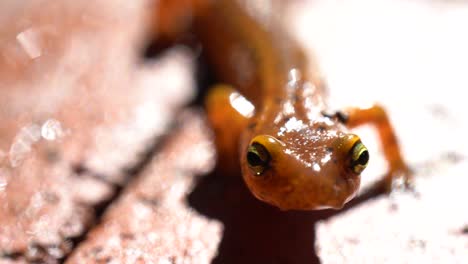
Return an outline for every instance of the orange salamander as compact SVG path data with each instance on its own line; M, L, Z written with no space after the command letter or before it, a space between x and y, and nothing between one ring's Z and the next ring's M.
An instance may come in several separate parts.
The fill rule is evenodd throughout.
M356 194L360 184L360 175L369 162L369 152L359 137L347 130L365 124L373 124L377 129L389 170L382 181L389 190L395 177L403 176L409 182L410 170L402 158L394 131L383 108L377 105L367 108L352 107L333 113L327 112L324 84L315 66L310 71L304 54L299 46L279 25L267 27L247 12L244 6L233 0L217 0L197 9L193 18L193 27L207 57L222 84L218 85L211 90L206 101L208 116L216 134L216 143L219 155L219 166L231 171L241 171L244 181L254 196L283 210L311 210L329 208L340 208Z

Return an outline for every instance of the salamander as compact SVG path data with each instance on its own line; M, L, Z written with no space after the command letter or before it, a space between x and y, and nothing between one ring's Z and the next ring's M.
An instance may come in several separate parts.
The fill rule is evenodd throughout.
M328 208L338 209L355 196L360 184L360 176L369 161L369 151L358 136L348 130L364 124L373 124L378 133L388 165L388 171L381 181L389 191L394 180L402 176L409 185L411 172L401 153L394 130L384 109L378 104L368 107L351 107L338 111L330 112L326 102L326 87L316 64L307 60L299 44L278 24L262 21L249 13L245 6L233 0L208 1L202 5L192 0L195 11L190 20L193 31L201 43L203 51L220 81L209 93L206 99L206 107L208 118L215 132L218 155L218 167L237 176L240 172L250 192L260 200L284 210L312 210Z

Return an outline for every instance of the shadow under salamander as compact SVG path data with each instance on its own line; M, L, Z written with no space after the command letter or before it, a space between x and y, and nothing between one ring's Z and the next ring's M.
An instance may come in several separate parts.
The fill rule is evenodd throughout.
M282 211L254 198L245 185L240 175L236 177L224 175L218 171L201 178L192 192L188 197L189 204L200 213L208 217L220 220L224 226L223 237L218 249L218 253L212 263L308 263L321 263L315 250L315 226L316 222L341 213L346 210L382 193L382 189L376 187L372 188L366 193L356 198L340 210L300 211Z

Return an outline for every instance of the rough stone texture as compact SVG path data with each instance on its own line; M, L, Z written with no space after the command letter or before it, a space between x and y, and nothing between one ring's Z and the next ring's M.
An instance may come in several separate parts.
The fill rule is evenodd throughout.
M58 262L64 259L71 263L319 263L412 263L417 262L468 263L468 220L465 191L468 148L465 98L459 94L467 86L468 39L463 37L468 9L467 4L442 1L419 1L359 0L342 3L326 1L295 1L291 4L278 4L285 13L283 17L309 52L314 50L330 86L330 100L335 107L379 101L386 106L394 123L405 154L416 174L416 194L396 192L390 197L364 191L342 211L284 212L260 202L252 197L239 177L228 177L222 169L201 177L212 165L212 151L202 113L192 112L176 113L179 106L193 96L192 55L182 48L142 65L137 60L142 44L145 2L100 0L92 2L32 0L28 1L0 0L0 180L0 263ZM364 128L357 131L371 151L371 164L362 176L365 188L386 171L380 148L371 129ZM154 148L156 139L167 130L173 118L177 120L173 133ZM158 151L144 164L147 150ZM135 170L135 165L144 165L143 171Z
M144 27L145 1L96 1L90 4L71 1L41 1L1 1L0 6L0 101L0 261L34 261L54 263L63 258L92 224L98 210L116 195L117 185L124 182L132 175L127 170L139 164L158 136L166 132L176 109L193 96L192 54L182 48L171 50L157 61L142 63L138 60Z
M125 191L107 212L100 224L93 230L66 263L209 263L216 251L221 235L222 226L216 221L211 220L197 213L187 204L186 195L193 187L197 174L206 173L213 165L213 149L206 124L202 123L199 113L186 112L179 120L180 125L166 142L164 147L153 159L142 173Z
M0 76L1 101L3 117L1 150L7 154L13 139L21 128L31 123L41 125L50 119L57 120L62 128L63 136L69 136L60 145L60 157L75 165L79 165L105 177L116 177L123 168L134 166L137 161L137 154L145 150L146 144L157 135L162 133L169 123L171 114L177 106L191 98L193 93L191 60L189 52L181 49L171 58L141 65L137 65L143 37L145 10L144 1L99 1L89 4L67 1L50 3L44 0L14 4L8 2L2 4L7 15L3 24L11 24L1 36ZM32 46L37 52L33 56L28 53ZM113 182L119 179L108 179Z
M26 254L28 259L43 259L43 254L49 255L53 258L60 258L70 250L69 239L79 236L87 227L93 214L92 209L79 203L71 193L75 187L71 184L71 169L62 162L51 164L48 160L39 158L47 155L36 152L34 156L26 159L19 168L11 169L5 169L1 172L6 179L5 189L0 195L2 207L0 209L0 247L5 255Z
M318 224L317 235L320 239L317 244L318 253L324 263L466 263L468 256L468 241L466 230L468 215L468 210L464 210L462 203L468 199L468 195L465 189L467 181L465 176L455 171L468 169L466 164L454 166L442 175L433 175L429 178L422 178L416 182L419 191L417 195L398 193L389 198L385 197L373 200L333 219ZM440 199L441 191L445 197Z

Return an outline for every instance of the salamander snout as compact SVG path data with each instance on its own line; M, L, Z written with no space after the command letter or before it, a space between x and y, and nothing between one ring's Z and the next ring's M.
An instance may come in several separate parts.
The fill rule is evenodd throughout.
M244 146L241 156L243 177L248 187L257 198L285 210L290 209L305 210L327 208L340 208L355 195L360 183L360 174L366 167L369 160L369 152L358 136L351 134L342 133L332 137L328 137L321 141L310 140L308 145L301 142L285 142L275 137L268 135L258 135L252 138L250 142Z

